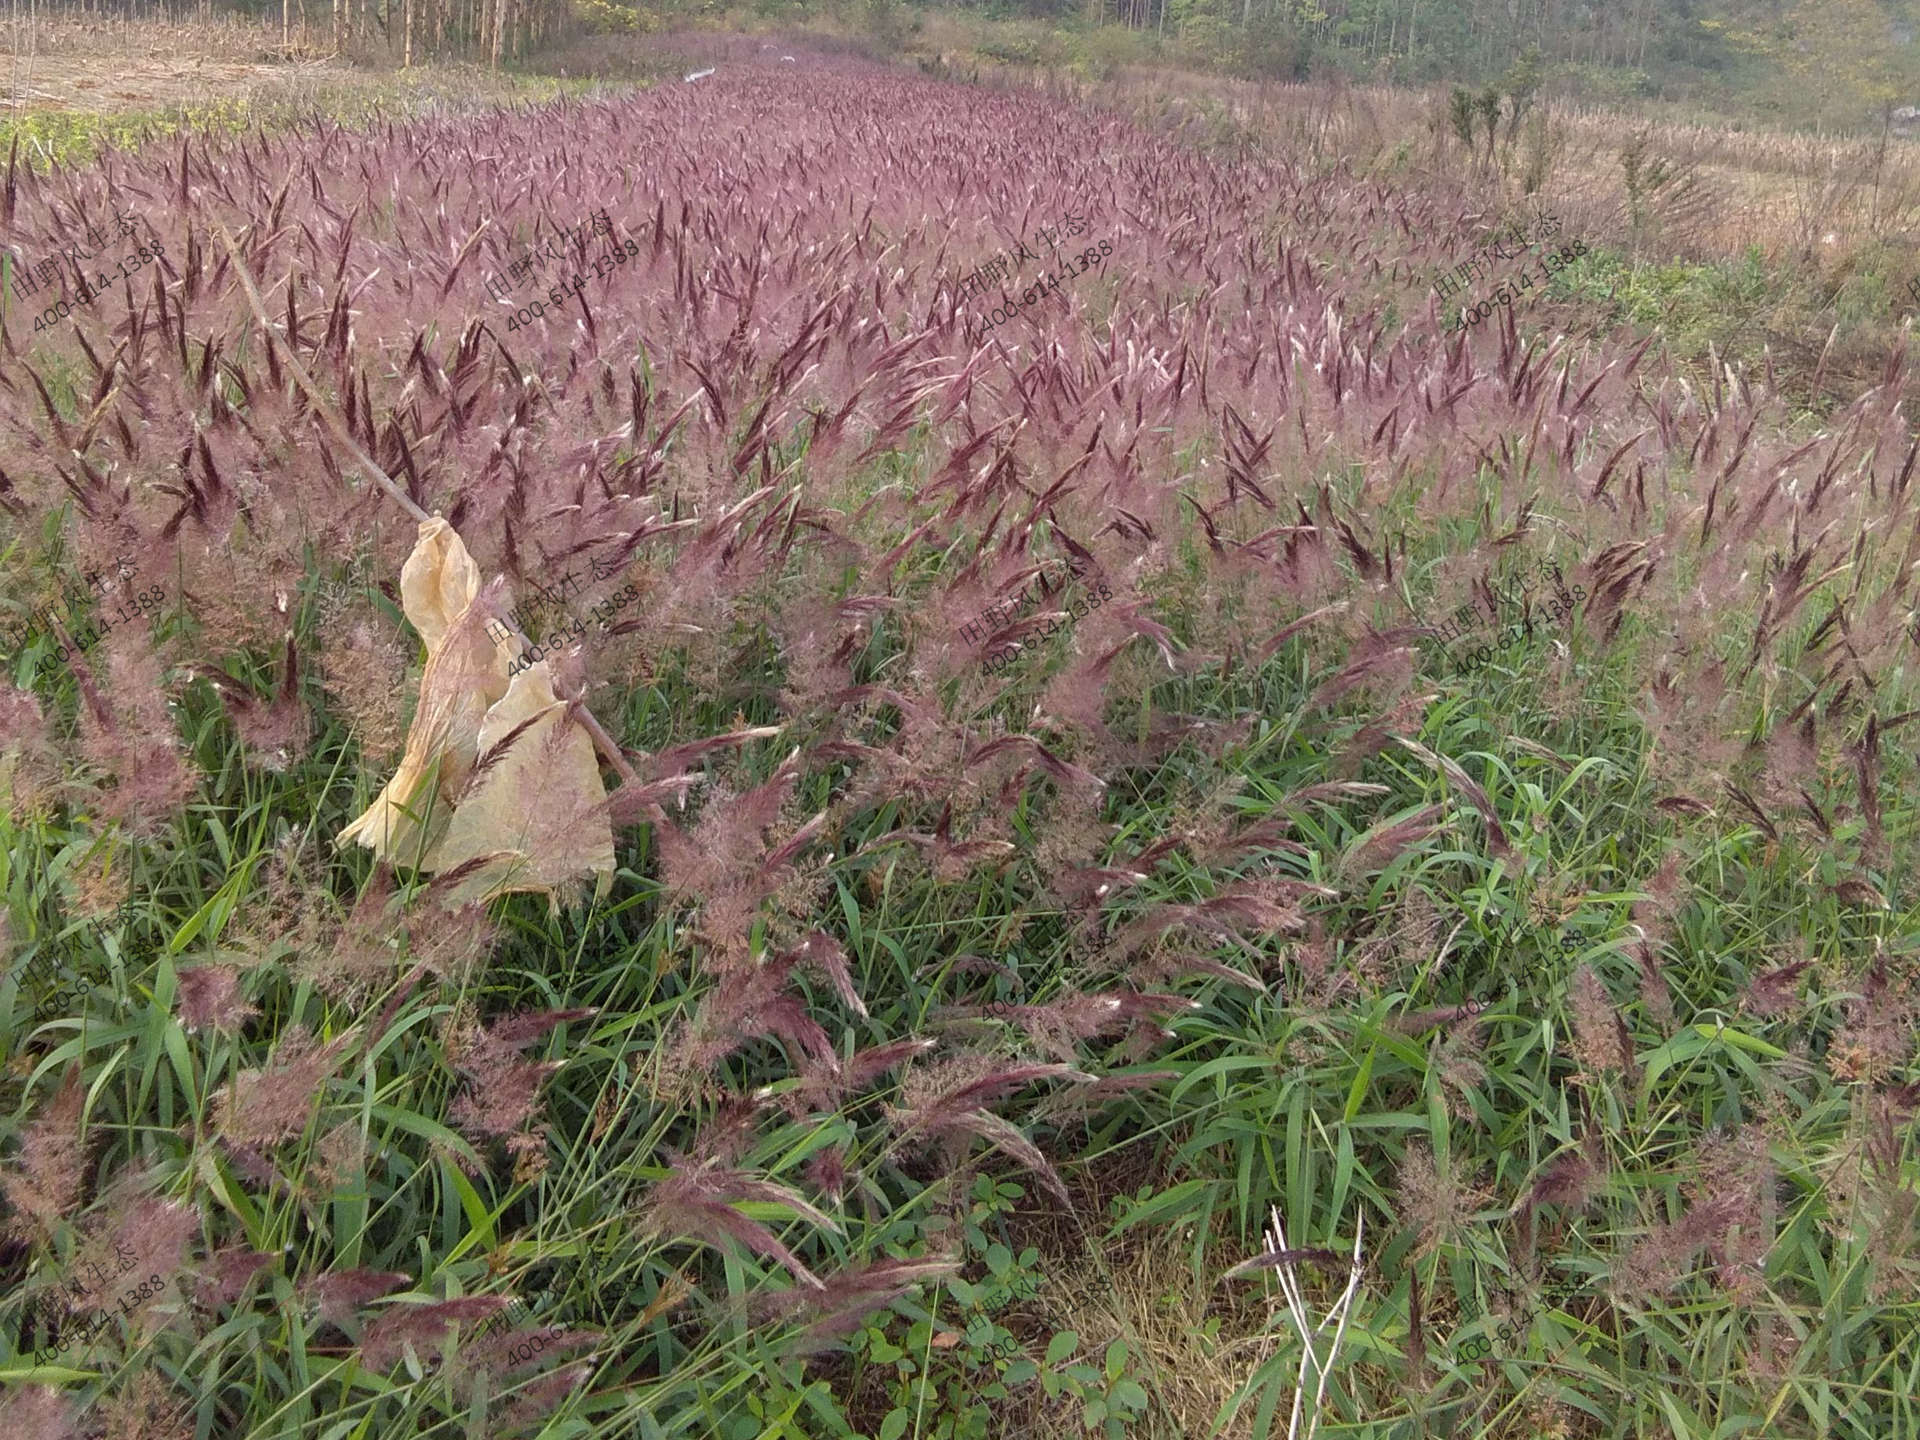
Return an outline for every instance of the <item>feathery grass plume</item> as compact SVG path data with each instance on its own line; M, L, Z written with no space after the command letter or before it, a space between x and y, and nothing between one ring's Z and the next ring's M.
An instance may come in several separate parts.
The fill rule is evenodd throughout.
M1068 1089L1057 1091L1041 1100L1032 1112L1036 1119L1048 1121L1074 1120L1089 1121L1117 1098L1138 1090L1150 1089L1178 1077L1180 1072L1169 1070L1146 1070L1104 1075ZM1133 1053L1131 1045L1122 1049L1122 1063L1132 1064L1142 1057ZM1155 1027L1140 1027L1153 1030L1156 1043L1162 1038L1173 1038L1171 1032L1161 1032Z
M1437 1043L1432 1062L1439 1076L1443 1094L1450 1096L1450 1112L1472 1124L1479 1122L1479 1112L1473 1103L1473 1092L1486 1083L1487 1068L1477 1056L1485 1044L1485 1017L1473 1015L1449 1027L1448 1031ZM1453 1103L1461 1107L1458 1112L1451 1111Z
M701 1129L693 1153L696 1158L734 1166L753 1147L757 1138L757 1130L764 1103L759 1096L743 1096L735 1093L720 1091L706 1122Z
M1417 742L1401 737L1395 737L1400 744L1424 762L1441 773L1461 791L1481 816L1486 826L1488 851L1497 858L1514 854L1500 821L1497 811L1484 788L1471 778L1459 764L1448 757L1437 754Z
M718 785L708 794L700 817L690 831L673 825L657 827L655 838L660 850L662 876L669 895L676 900L701 900L701 929L723 963L736 962L762 902L774 894L788 876L794 856L824 826L824 815L813 817L777 846L764 833L776 823L802 769L797 748L766 782L736 797Z
M241 994L239 973L231 967L222 965L201 965L177 971L178 988L176 1010L183 1028L190 1032L210 1029L235 1034L259 1012Z
M194 1396L180 1397L155 1368L142 1368L122 1392L104 1395L99 1402L100 1440L194 1440L196 1429L190 1413L196 1402Z
M361 998L392 978L401 963L400 937L396 935L398 903L392 868L377 861L352 908L333 925L322 921L310 946L304 948L292 967L298 976L312 981L323 993L336 998Z
M836 603L828 594L816 599L799 599L770 619L781 640L785 661L784 684L777 698L782 714L797 720L829 708L828 699L854 682L851 666L855 646L873 617L884 618L884 612L900 605L899 599L886 596L857 597L854 602Z
M83 1440L77 1412L61 1391L51 1386L32 1384L10 1390L0 1401L0 1425L7 1434L21 1436L25 1440Z
M36 1117L21 1129L19 1152L0 1176L0 1190L14 1213L6 1233L15 1239L51 1242L56 1223L71 1216L80 1202L85 1175L86 1155L80 1129L86 1094L78 1066L69 1065L59 1088ZM19 1224L22 1218L30 1223L30 1229Z
M462 1325L478 1323L507 1308L510 1302L506 1297L484 1295L421 1303L402 1301L384 1306L366 1329L359 1346L360 1361L372 1372L382 1374L409 1353L424 1361L429 1346L437 1346L443 1360L451 1347L448 1331Z
M79 718L79 748L83 756L113 782L110 788L97 791L92 800L104 815L125 822L135 834L147 834L171 819L197 787L197 778L186 761L169 706L158 659L143 637L135 637L133 626L122 626L103 642L107 677L105 695L96 684L93 673L77 653L69 663L83 697Z
M1230 884L1209 900L1190 905L1162 904L1154 906L1115 935L1112 947L1126 955L1175 929L1185 928L1227 942L1248 934L1264 936L1279 932L1297 932L1305 926L1305 919L1290 902L1292 896L1277 898L1290 890L1334 894L1325 888L1278 877L1259 877Z
M665 1238L696 1239L706 1244L714 1234L727 1237L753 1252L780 1261L805 1285L824 1289L822 1283L770 1229L734 1207L743 1202L782 1204L803 1218L832 1233L839 1234L839 1225L793 1190L720 1161L695 1154L673 1160L667 1178L655 1184L645 1200L640 1218L643 1229Z
M245 972L266 964L291 963L297 970L300 960L289 961L289 952L301 958L315 951L339 910L324 877L326 857L310 854L309 842L315 839L318 822L310 820L305 826L288 827L271 848L264 863L254 868L246 903L237 909L221 933L223 957Z
M1891 910L1892 906L1886 898L1870 881L1857 874L1842 879L1832 887L1832 892L1844 903L1863 906L1883 911Z
M361 1268L333 1271L310 1278L299 1287L302 1297L315 1304L320 1322L338 1325L352 1318L357 1312L376 1300L411 1282L412 1276L397 1272L379 1272Z
M1145 1018L1173 1011L1202 1008L1196 1003L1176 995L1119 991L1095 994L1068 987L1048 1002L1013 1007L1009 1013L1012 1022L1021 1028L1038 1049L1069 1065L1074 1061L1081 1045L1132 1028Z
M1443 1177L1436 1167L1431 1149L1423 1140L1409 1141L1396 1176L1396 1208L1403 1221L1417 1236L1410 1260L1431 1255L1444 1246L1451 1245L1464 1231L1473 1206L1472 1197L1463 1193L1450 1176Z
M502 1414L496 1435L504 1438L524 1433L537 1424L593 1376L595 1367L590 1363L576 1363L565 1367L519 1388L518 1397Z
M801 966L816 972L826 980L844 1004L862 1018L867 1018L869 1012L853 986L845 950L834 937L822 930L813 930L799 946L791 958Z
M1349 777L1359 773L1365 762L1385 750L1388 745L1405 734L1419 730L1440 692L1415 689L1398 698L1391 706L1367 719L1338 747L1330 773L1343 778L1342 783L1350 783Z
M1814 714L1809 710L1801 727L1788 722L1778 723L1765 743L1764 798L1776 805L1784 805L1803 795L1805 786L1818 782L1820 756L1814 728Z
M789 952L748 967L729 965L719 969L717 983L702 999L691 1018L682 1018L662 1052L656 1082L665 1094L677 1094L687 1083L701 1079L752 1039L773 1035L816 1061L832 1056L832 1044L824 1029L808 1013L803 999L788 986L798 952Z
M235 1170L253 1187L278 1195L290 1194L292 1188L287 1180L256 1146L249 1144L236 1144L223 1137L216 1137L216 1142Z
M275 1048L272 1065L241 1071L234 1079L232 1089L215 1098L215 1131L237 1146L271 1146L300 1135L314 1115L326 1083L355 1040L345 1035L321 1047L302 1025L288 1028Z
M299 690L299 656L292 631L284 636L281 680L272 700L264 703L236 684L215 678L214 682L242 744L244 754L254 765L279 774L305 754L312 727Z
M1344 877L1356 878L1385 868L1406 851L1419 844L1443 828L1444 807L1430 804L1403 816L1380 821L1350 842L1337 861L1336 871Z
M1738 1002L1741 1009L1756 1015L1769 1018L1781 1015L1794 1007L1797 996L1799 977L1813 965L1809 958L1754 975L1742 992Z
M410 648L397 627L383 617L370 615L345 619L338 625L325 626L321 632L319 664L323 686L341 707L362 758L377 765L388 763L400 750L407 735L406 684Z
M795 1353L810 1354L830 1348L835 1341L856 1329L866 1316L926 1284L959 1273L960 1261L946 1254L904 1259L882 1259L843 1269L827 1277L818 1288L797 1287L755 1295L750 1303L759 1320L772 1320L800 1314L814 1315L795 1348Z
M1112 842L1116 828L1103 817L1103 801L1099 794L1078 786L1056 790L1049 807L1047 822L1031 849L1033 861L1052 893L1070 899L1054 877L1071 868L1094 865ZM1020 848L1011 843L1015 836L1008 817L1012 806L989 805L971 815L967 843L974 848L961 858L967 863L935 867L940 878L958 880L984 859L997 872Z
M504 1377L535 1369L544 1369L569 1352L592 1348L601 1337L600 1331L555 1325L522 1325L506 1330L483 1329L462 1345L456 1365L456 1383L461 1391L472 1393L474 1371Z
M1773 1195L1775 1177L1766 1152L1766 1126L1752 1122L1735 1139L1710 1135L1694 1154L1697 1177L1687 1185L1688 1201L1680 1221L1653 1225L1614 1266L1614 1288L1618 1294L1640 1297L1669 1294L1688 1274L1702 1249L1712 1253L1722 1282L1743 1297L1754 1295L1763 1286L1760 1263L1773 1246L1777 1205Z
M806 1177L824 1197L838 1204L845 1192L849 1179L845 1147L829 1146L816 1151L809 1159L804 1170Z
M236 1305L249 1288L255 1276L278 1263L284 1257L276 1252L259 1252L243 1247L229 1246L213 1252L206 1261L195 1288L195 1299L204 1309L215 1310Z
M1634 923L1639 926L1645 941L1656 948L1663 944L1671 933L1671 924L1689 901L1691 888L1685 877L1687 858L1681 850L1674 848L1668 850L1645 887L1646 898L1635 901L1629 912Z
M1537 1211L1542 1204L1562 1208L1570 1217L1584 1209L1607 1174L1605 1151L1599 1131L1590 1125L1580 1148L1563 1153L1547 1164L1529 1190L1509 1211L1509 1215L1521 1228L1521 1252L1526 1255L1534 1254L1537 1242Z
M966 1052L912 1068L902 1080L899 1106L887 1105L885 1112L900 1145L912 1140L941 1145L956 1162L964 1155L970 1140L979 1137L1036 1173L1063 1200L1068 1192L1049 1161L1021 1134L1003 1118L990 1114L985 1107L1037 1080L1063 1077L1086 1083L1092 1079L1066 1064L1008 1063L1004 1059L975 1052Z
M1859 996L1846 1001L1845 1020L1832 1036L1826 1058L1828 1072L1841 1082L1881 1083L1889 1079L1912 1052L1912 1025L1917 1010L1910 981L1891 979L1884 956L1877 958L1862 981Z
M1828 1233L1844 1237L1873 1258L1866 1290L1876 1302L1886 1303L1893 1296L1911 1293L1920 1274L1920 1256L1916 1256L1916 1236L1920 1234L1920 1199L1906 1182L1903 1160L1904 1141L1893 1129L1892 1105L1877 1100L1849 1124L1850 1149L1840 1164L1830 1168L1826 1192L1829 1197Z
M1412 681L1418 661L1417 651L1408 645L1383 645L1384 635L1370 631L1353 648L1353 656L1343 668L1317 688L1307 704L1314 708L1325 707L1354 689L1364 687L1373 695L1397 696Z
M158 1273L171 1291L178 1288L189 1244L200 1235L202 1221L198 1208L190 1203L147 1196L132 1203L117 1225L111 1250L117 1255L131 1253L135 1259L129 1273L145 1276ZM96 1294L89 1293L89 1304L104 1306L112 1301L115 1291L111 1283Z
M1723 668L1714 664L1683 682L1672 670L1662 670L1647 687L1644 716L1651 740L1647 759L1652 773L1660 780L1682 785L1693 779L1719 778L1727 774L1739 756L1739 742L1729 737L1728 719L1722 712L1727 690Z
M1591 966L1582 965L1575 971L1568 993L1572 1030L1572 1052L1577 1061L1588 1070L1616 1070L1630 1073L1633 1066L1631 1048L1605 986Z
M1371 990L1379 991L1388 985L1393 970L1403 964L1425 964L1440 948L1442 926L1440 913L1424 890L1414 886L1404 891L1392 914L1391 923L1381 926L1348 954L1347 967ZM1435 961L1435 975L1441 972L1445 958ZM1461 1018L1451 1014L1447 1020Z
M105 923L109 929L117 922L124 923L131 894L131 875L134 858L133 848L102 843L85 860L68 871L72 887L68 894L69 909L76 915Z
M407 916L404 927L407 955L415 964L451 984L462 987L484 965L500 932L482 903L459 906L422 907Z
M1777 1173L1769 1154L1769 1141L1785 1139L1778 1123L1764 1119L1747 1123L1734 1135L1710 1134L1699 1150L1700 1177L1692 1198L1695 1212L1714 1217L1719 1227L1706 1241L1708 1252L1718 1268L1720 1284L1744 1304L1754 1303L1765 1288L1764 1263L1774 1245L1778 1226Z
M1634 945L1634 955L1641 974L1640 997L1650 1016L1663 1026L1672 1026L1674 1015L1670 992L1663 973L1654 956L1653 946L1644 939Z
M519 1059L518 1052L560 1024L599 1013L593 1009L512 1014L484 1028L456 1030L447 1044L448 1060L467 1077L467 1084L449 1108L449 1118L456 1128L476 1140L496 1138L505 1140L510 1154L539 1153L544 1143L538 1136L522 1133L539 1111L539 1092L546 1079L563 1067L564 1061L536 1062Z
M357 1121L347 1121L333 1127L315 1145L303 1176L309 1194L317 1201L323 1200L367 1170L367 1140Z
M1800 1354L1807 1345L1816 1343L1813 1336L1800 1337L1784 1317L1756 1312L1750 1327L1745 1353L1746 1369L1770 1387L1783 1382L1798 1369Z
M779 1099L797 1122L811 1113L831 1112L887 1071L934 1047L938 1042L927 1037L890 1042L860 1050L843 1063L830 1051L817 1055L803 1048L795 1056L796 1084ZM771 1087L756 1093L755 1098L771 1097Z
M60 779L59 756L37 699L31 692L18 689L9 682L0 680L0 782L6 783L10 812L19 823L46 812L54 802Z
M1218 960L1184 951L1156 949L1144 957L1134 961L1126 972L1126 978L1134 984L1144 986L1167 983L1189 974L1205 975L1259 993L1266 993L1269 987L1259 979Z

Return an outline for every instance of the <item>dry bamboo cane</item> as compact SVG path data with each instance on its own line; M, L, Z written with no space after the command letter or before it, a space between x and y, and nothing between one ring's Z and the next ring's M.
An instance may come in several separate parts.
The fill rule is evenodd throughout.
M375 485L419 523L432 518L357 444L330 402L317 388L291 345L269 319L255 283L230 234L216 221L212 227L228 254L252 312L269 339L280 344L290 373L313 405L322 422ZM644 787L620 749L579 697L572 711L592 739L603 758L618 774L624 784L637 791ZM502 621L513 636L530 649L531 643L510 617Z

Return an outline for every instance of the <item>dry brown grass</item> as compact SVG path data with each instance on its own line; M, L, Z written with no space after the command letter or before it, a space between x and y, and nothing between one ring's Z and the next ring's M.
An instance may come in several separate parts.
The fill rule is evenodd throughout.
M234 15L191 18L60 15L41 13L32 20L31 46L41 57L72 56L98 59L140 54L154 59L252 61L278 51L278 27ZM24 53L29 47L29 24L24 14L0 29L6 54Z
M1811 258L1823 267L1841 265L1870 243L1920 247L1920 142L1896 138L1820 136L1712 126L1651 107L1635 111L1548 102L1543 105L1553 159L1539 199L1579 220L1578 233L1620 243L1630 239L1621 151L1630 137L1645 137L1647 161L1662 160L1680 177L1692 177L1697 196L1682 226L1668 226L1641 241L1663 256L1700 260L1737 255L1756 244L1768 258ZM1227 132L1297 157L1312 170L1348 159L1354 167L1455 179L1485 194L1489 211L1521 200L1525 135L1497 173L1471 163L1445 121L1445 93L1374 86L1252 83L1175 70L1129 71L1107 86L1084 88L1091 99L1191 120L1199 130L1211 114L1228 122Z
M1041 1250L1040 1292L1005 1320L1037 1356L1052 1333L1070 1328L1079 1334L1082 1356L1100 1357L1114 1339L1126 1342L1130 1368L1153 1400L1136 1433L1157 1440L1209 1435L1223 1406L1291 1331L1272 1323L1262 1280L1222 1281L1224 1272L1245 1257L1230 1236L1215 1236L1198 1284L1191 1263L1197 1240L1190 1230L1148 1225L1124 1232L1096 1250L1066 1212L1051 1208L1011 1218L1016 1248L1031 1244ZM1067 1179L1074 1198L1070 1214L1089 1217L1112 1214L1112 1201L1151 1178L1159 1185L1177 1183L1142 1164L1117 1157L1082 1169ZM1018 1392L1010 1404L1023 1407L1002 1433L1077 1440L1084 1435L1077 1405L1048 1402L1036 1385ZM1245 1440L1251 1432L1251 1406L1217 1433L1221 1440Z
M183 21L107 18L92 20L57 17L0 25L0 81L10 113L79 112L106 113L202 103L212 96L237 102L286 91L319 77L346 83L357 73L351 65L317 58L312 41L296 41L283 56L277 27L232 18Z

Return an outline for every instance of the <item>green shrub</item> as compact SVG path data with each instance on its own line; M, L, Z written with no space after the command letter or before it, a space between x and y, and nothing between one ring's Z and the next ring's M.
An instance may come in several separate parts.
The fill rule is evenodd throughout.
M908 32L907 19L899 0L862 0L862 23L865 33L877 43L889 49L898 49L904 46Z
M1194 15L1183 22L1180 31L1181 41L1193 56L1201 60L1216 61L1231 55L1233 50L1233 27L1221 16L1203 13Z
M1069 67L1081 78L1098 82L1111 81L1124 66L1149 64L1157 55L1158 49L1151 36L1116 26L1104 26L1068 36Z
M980 41L975 47L979 53L1002 63L1029 66L1054 66L1068 64L1070 56L1061 36L1046 25L1037 22L996 27L996 32Z
M640 15L636 9L607 0L577 0L576 12L591 32L598 34L632 34L640 31Z
M1290 27L1269 24L1244 27L1236 58L1236 69L1251 78L1294 81L1307 79L1311 68L1312 48L1310 40Z
M1474 104L1471 92L1457 85L1450 92L1448 117L1454 133L1462 142L1471 154L1473 147L1474 121Z

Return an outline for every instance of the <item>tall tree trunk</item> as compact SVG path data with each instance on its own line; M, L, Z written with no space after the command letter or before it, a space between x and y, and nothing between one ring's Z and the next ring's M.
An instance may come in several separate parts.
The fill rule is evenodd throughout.
M281 0L282 20L282 45L283 53L290 48L289 23L289 6L290 0Z
M414 4L416 0L404 0L404 14L403 69L410 68L412 63Z
M506 0L493 0L493 27L491 51L490 68L497 70L500 57L506 7Z
M336 53L341 49L342 32L341 0L332 0L332 15L331 38L333 48Z

